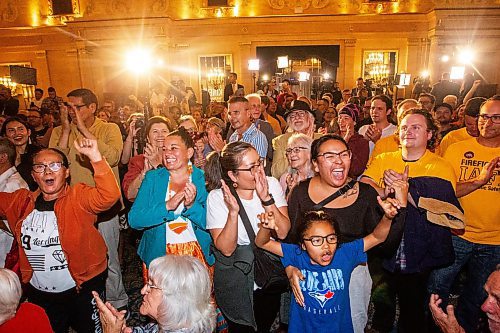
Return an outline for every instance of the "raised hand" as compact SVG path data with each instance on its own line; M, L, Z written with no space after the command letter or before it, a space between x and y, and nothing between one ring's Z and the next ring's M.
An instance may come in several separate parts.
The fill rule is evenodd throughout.
M449 333L465 333L465 331L459 324L454 314L454 309L453 305L448 305L446 308L446 314L439 306L442 302L438 295L434 294L431 294L429 305L429 307L435 322L440 328L442 332Z
M405 166L403 173L399 173L393 170L394 169L389 169L384 171L384 175L383 177L385 185L385 195L387 196L388 194L393 192L391 189L395 181L402 180L406 182L408 180L409 176L409 166Z
M79 138L74 141L74 146L77 151L81 154L85 155L89 158L91 162L97 162L101 160L102 160L102 156L98 148L97 140L92 139L88 139L84 137Z
M225 142L220 134L211 134L209 131L208 136L208 142L212 149L217 152L221 152L224 147L226 143Z
M479 176L477 180L481 186L486 185L490 180L493 176L493 175L496 170L500 170L500 156L494 158L489 162L485 165L483 167Z
M261 201L266 201L270 199L269 189L266 174L265 176L264 167L262 163L261 164L257 169L254 174L254 176L256 184L256 191Z
M65 131L69 131L70 129L70 123L68 113L68 108L64 103L60 103L59 105L60 111L60 117L62 128Z
M184 191L184 204L186 208L190 208L193 204L196 198L197 191L196 187L193 183L189 182L188 182L185 187L183 191Z
M144 150L145 164L145 169L147 165L147 170L150 170L151 168L155 168L162 164L163 154L163 149L160 147L155 147L149 143L146 143L146 146Z
M224 180L221 180L222 187L221 187L223 194L224 201L229 210L230 213L237 214L239 213L239 207L238 203L236 199L225 182Z
M274 213L272 211L270 212L265 212L257 215L258 218L260 222L260 227L272 230L278 231L278 228L276 224Z
M114 308L109 302L104 303L96 292L92 291L93 296L99 311L99 315L102 327L104 333L121 333L126 327L125 316L126 312L125 310L119 311Z
M377 196L377 200L381 208L384 210L384 214L387 219L392 220L398 213L398 211L401 207L401 205L397 199L389 198L384 199L386 200L382 200L380 196Z
M128 136L133 138L137 133L140 129L135 127L136 121L136 119L135 119L131 121L129 125L129 129Z
M375 143L376 142L381 138L382 133L383 132L376 127L377 126L372 125L370 126L369 126L365 135L369 140Z
M354 133L354 129L349 123L346 128L346 132L344 138L345 141L348 142Z
M295 173L289 173L286 177L286 182L289 192L298 184L299 180L299 176L297 172Z

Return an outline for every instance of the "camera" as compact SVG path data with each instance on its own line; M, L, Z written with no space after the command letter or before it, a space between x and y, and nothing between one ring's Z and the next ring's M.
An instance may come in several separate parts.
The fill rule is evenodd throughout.
M137 117L135 121L135 128L138 130L136 134L137 146L137 153L142 154L146 145L146 139L147 133L145 133L146 121L144 117Z
M136 120L135 124L135 128L138 129L144 129L144 128L146 124L145 119L142 117L138 117Z

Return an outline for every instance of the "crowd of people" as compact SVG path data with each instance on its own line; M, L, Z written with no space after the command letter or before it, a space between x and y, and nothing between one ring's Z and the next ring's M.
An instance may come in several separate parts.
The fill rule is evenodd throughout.
M398 99L372 91L360 77L354 88L341 90L337 82L315 99L297 95L288 79L278 85L275 79L256 93L245 95L245 87L237 82L237 73L231 73L224 89L224 101L197 101L193 89L182 84L165 89L154 85L147 101L130 95L122 105L107 98L100 103L93 91L81 87L60 98L51 86L45 99L43 89L37 88L27 110L21 110L5 85L0 88L0 332L107 332L345 332L488 332L500 332L500 176L500 97L474 97L479 82L458 86L445 74L438 84L420 86L414 99ZM120 234L129 227L140 232L137 252L142 263L143 297L139 313L151 318L147 325L131 327L126 324L131 311L120 264Z

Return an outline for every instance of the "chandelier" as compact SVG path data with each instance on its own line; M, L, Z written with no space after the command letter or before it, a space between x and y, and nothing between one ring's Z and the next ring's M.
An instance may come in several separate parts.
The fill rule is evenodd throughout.
M207 74L207 79L208 85L212 87L215 90L219 90L224 83L225 76L224 71L220 68L212 68Z

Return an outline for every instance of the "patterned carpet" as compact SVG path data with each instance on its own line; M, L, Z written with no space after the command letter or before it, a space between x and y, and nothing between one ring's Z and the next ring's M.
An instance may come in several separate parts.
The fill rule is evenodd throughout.
M129 228L121 231L121 240L123 243L122 270L124 286L129 297L129 304L130 316L127 322L127 326L133 326L142 325L148 322L150 318L140 315L139 310L142 300L141 289L143 288L142 273L142 264L137 254L137 249L140 233Z

